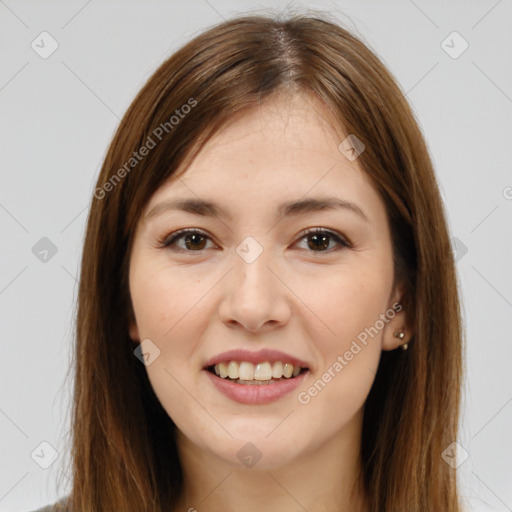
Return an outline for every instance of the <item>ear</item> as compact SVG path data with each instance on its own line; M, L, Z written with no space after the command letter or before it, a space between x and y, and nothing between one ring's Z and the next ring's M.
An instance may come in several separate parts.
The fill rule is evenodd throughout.
M131 340L137 343L140 341L139 333L138 332L138 328L135 322L134 321L129 323L129 333Z
M385 325L383 332L382 343L382 350L394 350L409 342L414 334L412 325L413 323L412 312L407 304L411 305L405 298L402 286L397 286L392 295L386 314L388 321ZM404 333L403 339L398 336L399 333Z
M129 335L133 342L138 343L140 342L140 337L139 332L134 313L132 308L130 308L129 317L128 327L129 331Z

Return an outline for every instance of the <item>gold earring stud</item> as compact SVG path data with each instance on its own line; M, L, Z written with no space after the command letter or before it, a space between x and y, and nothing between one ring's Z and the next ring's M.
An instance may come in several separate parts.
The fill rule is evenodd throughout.
M405 333L402 331L398 331L394 333L394 335L395 337L401 339L401 340L405 338ZM401 345L402 350L406 350L408 349L408 345L409 344L405 343Z

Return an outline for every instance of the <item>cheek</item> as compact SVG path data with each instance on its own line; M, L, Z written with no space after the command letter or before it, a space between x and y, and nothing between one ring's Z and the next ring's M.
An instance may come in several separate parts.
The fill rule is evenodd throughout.
M202 319L209 317L204 310L205 304L199 300L207 290L202 289L203 280L180 279L180 272L163 265L159 268L139 266L130 276L130 288L135 315L141 340L149 339L158 347L159 355L145 368L153 390L163 407L180 429L190 430L192 421L194 428L199 428L205 419L187 391L194 389L198 375L192 370L196 367L197 340L201 340Z
M329 329L322 329L323 335L313 338L318 357L322 364L299 398L299 402L304 406L312 418L322 418L331 433L350 420L354 413L363 406L373 383L380 359L384 323L381 319L386 312L391 291L393 278L391 257L382 259L382 252L380 258L360 260L361 264L348 266L333 273L330 279L325 279L323 287L317 287L308 293L308 303Z
M391 282L382 271L363 272L361 268L358 272L338 273L337 278L332 280L323 293L317 292L308 294L308 303L330 329L322 329L323 334L312 339L321 367L317 369L314 376L300 392L298 400L306 422L315 422L320 418L324 427L321 438L326 439L344 427L364 404L373 383L381 355L382 329L373 330L381 315L385 314L391 286Z
M163 340L168 338L177 325L190 315L194 315L194 304L198 302L198 297L201 293L200 285L197 280L180 279L180 271L165 265L143 265L143 262L138 262L138 267L132 273L130 277L130 291L138 327L141 337Z
M339 270L317 282L318 286L311 287L309 282L308 289L303 291L303 295L307 298L307 304L325 326L324 331L322 351L328 354L338 353L347 349L353 340L375 324L386 311L391 291L393 274L383 260L375 265L359 265Z
M207 295L212 286L211 279L197 277L199 272L191 272L189 268L183 268L168 265L165 261L154 262L140 258L134 260L135 265L130 275L130 291L138 329L141 340L150 338L160 349L160 364L164 363L166 367L178 372L185 361L189 365L195 364L197 357L197 345L211 315Z

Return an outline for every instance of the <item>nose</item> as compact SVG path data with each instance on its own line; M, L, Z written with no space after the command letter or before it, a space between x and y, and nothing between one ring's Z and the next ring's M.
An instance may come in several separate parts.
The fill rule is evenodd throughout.
M275 265L269 253L264 250L255 261L249 263L236 253L234 255L234 269L223 279L223 297L219 309L219 314L223 322L230 328L242 328L254 333L263 332L277 328L286 324L290 317L289 290L278 276L279 272L274 269Z

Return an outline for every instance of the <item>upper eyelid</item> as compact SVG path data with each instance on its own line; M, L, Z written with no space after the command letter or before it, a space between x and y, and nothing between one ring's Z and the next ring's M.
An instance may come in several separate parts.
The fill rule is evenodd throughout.
M203 235L213 241L211 235L204 231L197 228L184 228L170 234L166 236L162 239L162 245L172 241L176 240L177 238L190 233Z

